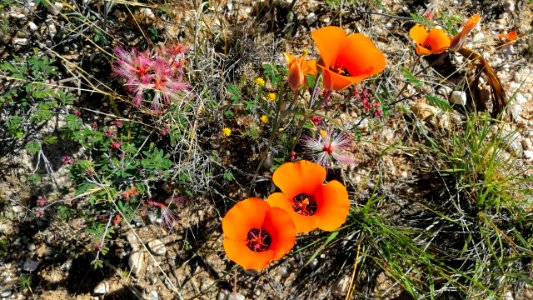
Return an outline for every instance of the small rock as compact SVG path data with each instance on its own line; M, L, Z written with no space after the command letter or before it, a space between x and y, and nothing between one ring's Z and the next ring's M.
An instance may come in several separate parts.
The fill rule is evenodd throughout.
M315 269L319 264L319 262L317 258L315 258L310 262L308 263L310 264L308 264L311 269Z
M147 214L148 220L149 220L151 224L157 224L157 220L158 218L157 213L153 211L149 211Z
M58 15L61 11L63 8L63 4L59 2L55 2L54 4L48 7L48 11L52 14L54 15Z
M130 246L133 250L134 251L138 250L140 248L140 244L134 232L131 231L126 234L126 238Z
M93 293L93 294L97 295L101 295L106 294L109 292L109 285L106 281L102 281L94 288Z
M286 267L282 267L278 268L278 274L283 278L287 277L289 274L289 273Z
M451 95L450 96L449 102L451 103L460 105L465 106L467 101L467 97L466 92L462 91L453 91Z
M472 43L476 44L477 43L483 42L485 39L485 35L481 32L479 32L475 34L472 39Z
M23 270L28 272L32 272L36 270L38 267L40 263L40 261L34 260L27 258L24 263L23 266Z
M133 219L133 223L134 223L136 227L144 227L145 225L145 223L142 217L138 215L135 215Z
M159 296L157 292L155 291L151 291L149 294L149 300L159 300Z
M504 10L508 12L513 12L515 9L515 5L513 1L509 0L508 1L504 1L503 6Z
M228 298L228 292L226 291L220 291L218 295L217 296L217 300L227 300Z
M51 39L52 37L52 39L56 36L57 32L58 32L56 27L55 24L51 23L49 24L48 25L48 32Z
M518 120L521 116L522 111L522 107L519 105L511 105L509 109L509 110L512 120Z
M152 20L156 18L155 15L151 9L149 8L143 7L145 8L141 8L139 11L141 15L149 19L153 19Z
M61 270L64 271L69 271L72 266L72 259L69 259L63 263L60 267Z
M533 151L529 150L525 151L523 153L525 159L528 160L533 160Z
M23 13L17 12L13 12L9 14L9 16L15 19L22 19L27 17L27 15Z
M129 261L128 261L131 272L138 278L141 273L141 272L145 267L145 252L141 250L142 251L137 251L132 253L129 258Z
M39 28L38 27L34 22L30 21L29 20L28 25L28 26L31 31L35 31Z
M517 139L513 139L509 144L508 146L511 153L517 157L521 157L524 153L524 151L522 147L522 145Z
M3 298L7 298L11 296L12 292L11 290L4 290L6 291L2 291L0 294L0 297Z
M167 250L164 244L161 240L157 239L155 239L148 242L147 245L151 252L157 255L161 256L165 254Z
M33 243L29 243L27 247L28 251L32 252L33 251L36 249L36 245Z
M346 275L340 278L335 282L333 287L332 288L332 294L336 297L340 297L338 298L344 297L347 293L350 286L349 284L350 282L350 277Z
M305 21L307 25L310 25L314 23L318 20L318 16L314 13L312 12L310 13L306 16Z
M12 41L14 45L24 46L29 44L29 40L26 38L13 38L13 40Z
M227 300L244 300L246 299L245 296L239 293L231 293L227 298Z

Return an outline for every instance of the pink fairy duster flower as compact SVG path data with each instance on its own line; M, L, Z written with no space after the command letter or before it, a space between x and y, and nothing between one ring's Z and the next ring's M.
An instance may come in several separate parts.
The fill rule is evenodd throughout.
M156 113L161 113L163 109L170 105L170 101L179 98L178 93L189 90L191 86L183 81L184 72L183 68L186 62L184 55L185 47L178 45L173 45L150 52L139 52L135 49L127 51L119 47L115 48L114 52L117 57L117 64L114 68L114 73L126 80L125 86L128 92L133 94L132 105L139 108L145 101L150 103L150 108Z
M349 136L341 132L335 134L332 129L327 131L321 130L319 135L315 138L310 136L303 136L301 139L305 154L311 156L313 161L327 168L333 168L333 163L346 164L351 164L356 161L343 152L350 149L350 143L352 140Z

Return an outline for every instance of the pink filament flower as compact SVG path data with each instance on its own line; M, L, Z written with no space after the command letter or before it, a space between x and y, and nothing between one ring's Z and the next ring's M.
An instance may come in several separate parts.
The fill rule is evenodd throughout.
M325 134L319 134L317 138L309 136L303 136L301 139L305 153L310 156L313 161L327 168L332 168L333 163L346 164L351 164L356 161L343 152L349 150L352 139L347 135L341 132L336 134L331 130L326 131L321 131Z
M185 48L180 45L171 45L164 48L159 48L154 51L139 52L135 49L127 51L119 47L115 48L114 52L117 57L117 64L114 68L114 73L126 80L125 86L128 92L134 95L132 102L133 106L138 107L142 106L144 102L150 102L150 109L159 114L170 105L170 100L177 100L179 97L179 92L190 90L190 85L184 82L184 72L183 68L186 63L184 56Z

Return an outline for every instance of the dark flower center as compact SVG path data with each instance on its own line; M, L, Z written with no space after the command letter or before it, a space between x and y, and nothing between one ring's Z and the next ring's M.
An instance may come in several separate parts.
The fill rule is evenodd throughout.
M430 44L419 44L423 47L426 48L426 49L431 51L432 49L430 48L432 48Z
M302 193L300 193L294 197L291 204L294 211L299 214L305 216L309 216L313 215L316 211L317 209L317 205L316 201L313 196Z
M271 244L272 240L272 239L269 233L264 229L263 228L259 229L254 228L249 231L247 237L247 247L251 250L255 252L262 252L268 250Z
M350 76L350 74L346 68L341 65L337 64L334 65L329 67L330 70L340 75L345 76Z

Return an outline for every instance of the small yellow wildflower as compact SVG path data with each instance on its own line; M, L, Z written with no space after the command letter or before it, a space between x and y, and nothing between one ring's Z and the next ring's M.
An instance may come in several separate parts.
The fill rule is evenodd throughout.
M255 79L256 84L260 86L265 86L265 80L263 78L259 77Z
M326 138L327 134L327 131L326 131L322 129L319 131L321 137L324 138Z
M269 93L268 96L268 100L270 101L274 101L276 98L276 93Z
M261 122L265 124L267 124L269 120L268 116L266 115L262 115L260 118Z
M232 131L230 128L226 127L225 126L222 130L223 134L227 137L229 137L231 135Z

